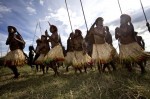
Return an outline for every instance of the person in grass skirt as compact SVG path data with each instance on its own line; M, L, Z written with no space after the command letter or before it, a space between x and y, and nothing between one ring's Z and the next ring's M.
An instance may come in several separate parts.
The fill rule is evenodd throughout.
M110 27L106 26L105 25L106 33L105 39L108 44L111 45L111 46L114 51L113 59L110 63L110 64L115 72L116 69L115 63L119 62L118 61L118 54L112 43L113 43L112 38L112 36L109 30L109 28ZM103 71L105 71L105 68L103 68ZM109 70L109 67L108 68Z
M107 42L106 44L105 38L106 34L106 30L104 26L103 25L103 19L102 17L98 17L94 23L91 27L89 31L90 35L92 35L94 38L92 53L92 60L93 60L95 64L97 64L99 72L103 71L102 70L102 65L104 65L104 67L108 67L108 64L112 61L113 57L113 53L114 53L113 49ZM96 28L95 26L96 24Z
M81 74L82 71L82 68L84 68L86 64L86 63L91 62L91 57L86 53L86 49L83 37L82 38L82 33L78 28L77 30L76 28L74 37L73 42L73 46L74 50L73 48L74 52L73 65L73 66L75 70L76 73L78 69L79 70Z
M51 49L46 55L44 59L45 64L47 65L51 65L51 67L54 71L56 76L57 75L58 75L57 67L57 63L60 62L64 61L65 58L64 57L62 46L60 43L60 36L58 34L58 30L56 26L54 25L50 25L50 31L52 34L50 37L47 32L46 35L49 39L48 40L51 44Z
M53 34L50 36L46 35L49 37L48 41L51 42L51 48L52 48L45 57L45 59L47 62L55 60L53 61L64 61L64 57L62 47L60 43L59 42L60 36L59 38L58 31L58 30L56 26L55 25L51 25L50 28L50 32Z
M142 75L143 74L146 72L145 68L142 63L142 61L146 59L146 58L150 56L146 54L141 46L136 42L134 28L131 21L131 17L130 16L126 14L122 14L120 18L120 27L118 27L115 29L117 40L119 37L120 45L119 50L119 54L120 62L124 64L125 64L125 65L128 69L128 71L132 71L131 63L136 63L140 66L141 70Z
M39 69L38 65L39 66L38 64L36 64L36 61L40 55L40 46L42 43L41 39L37 39L36 41L37 45L34 52L35 52L35 56L33 60L33 64L36 65L36 70L38 71ZM41 70L41 66L40 65L40 70Z
M9 32L8 37L6 43L6 45L9 45L10 51L10 53L9 51L5 57L4 64L4 65L8 66L13 72L14 74L14 78L18 78L19 74L20 75L18 71L17 66L23 66L26 62L26 58L24 54L23 49L25 45L25 43L22 37L18 32L16 28L13 26L8 26L8 34Z
M68 71L69 66L72 65L74 55L73 42L74 37L74 33L70 33L70 34L67 41L67 51L65 59L66 71Z
M49 52L50 48L47 38L45 35L42 35L41 38L41 44L39 46L39 52L40 50L39 54L40 54L36 61L35 60L35 64L40 65L42 69L44 75L45 71L44 69L45 67L44 62L44 58L47 53Z

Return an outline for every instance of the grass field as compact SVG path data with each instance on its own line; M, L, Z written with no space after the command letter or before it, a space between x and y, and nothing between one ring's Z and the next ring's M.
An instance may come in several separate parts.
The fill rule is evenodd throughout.
M104 73L100 74L96 69L92 70L88 70L88 73L76 74L74 72L71 68L69 72L65 72L65 69L61 67L59 71L60 72L60 76L56 77L53 76L53 71L50 69L48 74L42 75L42 72L38 72L36 73L34 69L33 72L29 66L25 66L20 68L18 68L21 75L20 75L19 79L12 79L13 76L11 72L8 68L4 67L0 68L0 99L10 99L8 98L15 99L149 99L150 97L150 66L149 62L146 68L147 70L147 74L143 75L140 74L140 70L136 69L133 73L129 73L126 69L122 68L121 68L114 72L110 73Z

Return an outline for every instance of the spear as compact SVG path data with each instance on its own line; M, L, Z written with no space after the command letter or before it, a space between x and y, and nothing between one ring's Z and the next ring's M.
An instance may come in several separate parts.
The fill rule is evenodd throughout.
M144 16L145 18L147 28L148 26L148 30L150 33L150 26L147 19L144 9L143 5L141 0L140 1L140 2Z
M122 11L119 0L118 1L118 3L121 14L122 14Z

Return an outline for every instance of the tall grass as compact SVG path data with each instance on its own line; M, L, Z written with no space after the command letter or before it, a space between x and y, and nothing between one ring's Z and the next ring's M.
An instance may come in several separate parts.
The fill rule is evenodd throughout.
M67 73L63 70L65 69L61 67L59 71L60 71L60 76L56 77L53 76L53 71L49 70L49 74L42 75L42 72L39 72L35 73L29 66L25 66L21 68L19 68L20 74L20 78L16 80L11 77L13 76L8 68L1 68L0 71L0 99L7 99L11 98L22 99L26 98L33 99L149 99L150 97L150 73L149 66L147 66L147 74L143 75L140 75L140 71L136 70L136 72L130 73L125 69L118 69L117 71L109 73L104 73L100 74L97 70L88 70L88 73L76 74L75 75L73 70L71 70Z

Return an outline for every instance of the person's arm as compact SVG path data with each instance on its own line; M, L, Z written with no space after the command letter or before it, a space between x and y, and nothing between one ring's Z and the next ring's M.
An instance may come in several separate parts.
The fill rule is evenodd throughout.
M87 31L88 34L92 34L94 30L95 22L94 22L90 29L88 30L90 31Z
M117 40L120 36L119 33L120 29L118 26L115 30L115 37Z
M83 50L83 54L86 54L87 50L86 42L87 41L83 40L82 45Z
M143 39L141 41L143 49L145 50L145 43Z
M21 35L14 35L14 39L23 44L25 44L24 40L22 39Z
M150 26L148 22L147 21L146 25L148 28L149 33L150 31Z
M9 45L10 43L10 38L9 35L6 41L6 45Z

